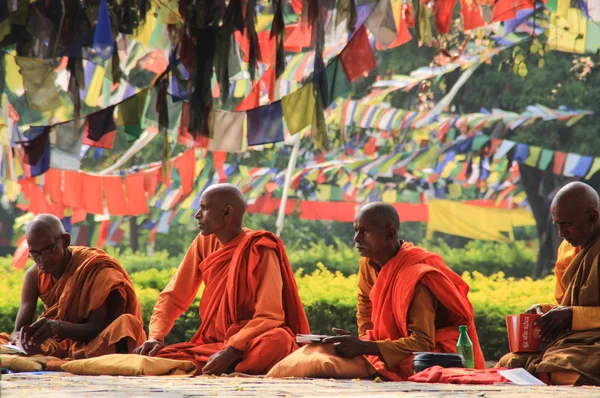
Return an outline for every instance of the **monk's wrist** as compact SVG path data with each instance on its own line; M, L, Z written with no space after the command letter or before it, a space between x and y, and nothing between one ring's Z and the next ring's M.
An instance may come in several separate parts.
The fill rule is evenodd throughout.
M225 350L227 354L231 356L236 359L236 360L241 358L243 356L244 352L235 348L232 346L228 346Z
M376 342L370 341L363 341L364 351L363 355L368 355L379 356L380 354L379 348Z

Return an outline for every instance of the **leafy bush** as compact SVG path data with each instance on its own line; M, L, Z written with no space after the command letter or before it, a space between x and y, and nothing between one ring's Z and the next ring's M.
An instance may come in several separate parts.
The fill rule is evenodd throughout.
M171 269L176 268L180 265L183 255L176 257L170 257L168 251L156 251L151 257L138 253L134 253L129 249L120 250L120 249L108 248L105 249L108 254L118 259L119 263L126 269L129 274L132 274L139 271L151 269Z
M328 269L334 271L338 271L347 276L357 272L360 255L354 248L347 245L337 238L334 238L334 244L330 245L326 245L323 241L313 242L306 246L300 247L293 246L287 249L289 261L294 271L302 269L305 273L309 274L318 269L318 264L326 264Z
M486 359L495 360L508 350L505 327L505 315L523 311L534 303L553 302L553 294L555 278L551 276L540 280L533 280L529 278L518 279L507 277L502 273L486 276L479 272L466 273L461 276L472 287L469 296L474 308L479 337ZM357 278L355 274L347 276L340 272L332 272L319 262L311 274L304 274L302 270L296 271L296 278L299 290L313 333L329 333L334 326L356 332ZM0 286L0 331L12 331L20 300L20 293L25 271L12 269L9 261L0 258L0 274L3 282ZM176 269L171 268L162 270L152 269L136 272L131 274L142 309L145 325L148 325L153 308L160 292L170 280ZM200 325L198 306L203 289L201 288L195 301L190 307L177 321L172 331L167 338L167 344L190 340ZM43 311L41 301L38 306L38 315Z
M536 259L537 251L533 248L529 247L526 242L501 243L485 241L470 241L462 248L452 248L444 240L438 240L434 242L425 242L421 245L428 250L433 251L441 255L449 267L459 274L466 272L479 272L485 275L491 275L500 272L512 277L523 277L531 275Z

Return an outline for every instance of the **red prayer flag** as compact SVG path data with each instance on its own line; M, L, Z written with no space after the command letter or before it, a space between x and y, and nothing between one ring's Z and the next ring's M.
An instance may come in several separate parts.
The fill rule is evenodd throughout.
M434 20L439 33L445 34L449 32L451 26L453 10L456 4L456 0L436 0L433 5L433 10Z
M566 161L567 153L558 151L556 151L554 156L553 173L558 175L562 175L565 162Z
M347 77L350 82L353 82L376 67L376 61L370 45L366 29L363 25L350 40L345 48L340 54L340 59Z
M461 14L463 22L463 30L470 30L485 26L485 22L481 15L481 11L479 7L473 0L469 6L465 0L461 0Z

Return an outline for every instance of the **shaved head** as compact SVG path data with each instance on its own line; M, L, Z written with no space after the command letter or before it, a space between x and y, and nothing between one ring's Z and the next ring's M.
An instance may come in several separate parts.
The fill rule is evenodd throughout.
M576 181L567 184L559 190L553 199L551 207L558 207L567 209L572 208L598 209L600 201L598 194L592 187L582 182Z
M215 234L221 243L225 243L239 234L242 230L243 217L247 207L246 201L241 191L235 186L231 184L218 184L208 187L202 194L200 200L200 208L195 216L202 235L208 235Z
M51 214L40 214L33 219L27 224L26 231L26 236L29 240L29 237L44 235L47 235L53 239L65 234L65 230L61 220L57 217Z
M45 273L51 273L58 277L62 274L70 258L70 252L68 248L70 244L70 235L65 230L60 219L53 215L49 214L40 214L27 224L26 231L26 238L28 246L30 258L34 260L39 270Z
M365 205L359 209L355 216L354 223L354 238L355 246L362 257L369 258L374 263L381 267L392 257L397 253L400 248L398 233L400 222L399 216L396 210L392 205L381 202L373 202Z
M372 202L374 203L369 203L360 208L357 213L355 219L362 217L366 217L374 223L382 228L386 228L392 225L398 231L400 227L400 221L398 213L392 205L382 202Z
M201 196L210 196L211 200L214 200L226 206L228 205L232 206L235 215L240 217L240 222L247 208L247 203L241 191L234 185L226 183L209 186Z
M598 194L591 186L581 182L571 182L560 189L554 197L550 208L552 216L553 222L558 225L559 232L559 236L564 239L573 246L586 246L595 240L600 230L600 217L599 206L600 202Z

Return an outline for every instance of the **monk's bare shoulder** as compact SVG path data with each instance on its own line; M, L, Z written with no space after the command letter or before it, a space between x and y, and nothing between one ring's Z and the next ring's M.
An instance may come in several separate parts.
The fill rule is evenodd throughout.
M22 289L22 300L28 301L33 300L37 300L37 295L39 290L38 287L39 270L38 266L34 264L31 268L26 271L26 272Z

